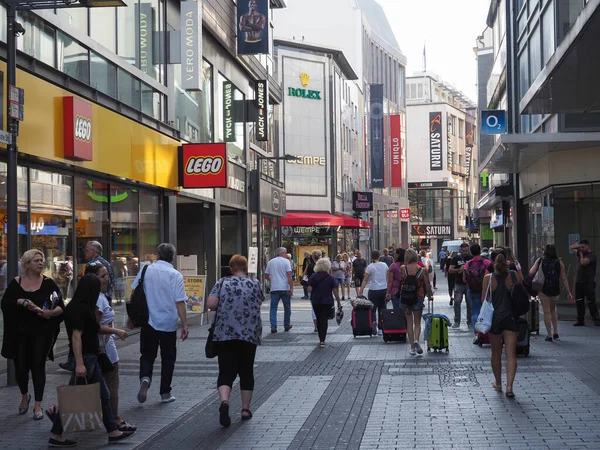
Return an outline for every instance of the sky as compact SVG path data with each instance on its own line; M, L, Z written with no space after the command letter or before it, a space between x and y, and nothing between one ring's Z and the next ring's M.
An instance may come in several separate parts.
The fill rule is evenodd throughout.
M474 51L476 37L486 28L486 21L490 0L376 0L384 9L402 52L407 58L407 75L414 71L423 71L423 49L425 43L426 51L427 70L435 73L448 83L452 84L469 97L473 102L477 102L476 74L477 69Z

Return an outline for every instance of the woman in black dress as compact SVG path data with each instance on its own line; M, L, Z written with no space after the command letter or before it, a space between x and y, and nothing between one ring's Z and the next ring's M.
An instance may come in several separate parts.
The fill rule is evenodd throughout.
M44 255L40 250L32 249L25 252L21 260L22 276L14 279L9 283L2 299L1 306L4 318L4 334L1 354L6 358L14 359L17 380L22 397L18 410L19 415L27 414L32 396L28 392L29 372L31 372L34 390L34 399L33 420L43 419L41 401L42 403L46 379L45 366L47 358L54 359L52 349L59 331L64 305L60 289L53 280L42 275L44 264Z

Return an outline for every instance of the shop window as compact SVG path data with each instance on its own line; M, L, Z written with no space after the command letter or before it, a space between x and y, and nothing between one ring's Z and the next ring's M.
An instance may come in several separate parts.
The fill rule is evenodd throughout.
M164 120L162 112L163 105L162 98L162 94L161 94L145 83L141 83L142 87L142 111L143 113L152 117L157 120Z
M161 197L155 194L145 191L141 191L139 195L140 210L139 219L140 228L139 231L139 257L142 263L153 262L157 260L156 251L157 247L161 242L160 214L161 210ZM134 265L129 271L130 276L136 276L139 269L139 265Z
M72 177L58 173L44 171L36 169L30 169L31 207L30 225L31 229L31 246L42 251L45 256L44 276L53 278L62 291L63 297L67 299L71 298L73 290L73 246Z
M17 202L18 212L18 233L17 250L20 257L24 251L28 250L27 241L27 235L29 227L27 219L27 169L19 166L17 169L17 184L18 198ZM8 243L7 234L7 220L8 222L7 209L6 185L7 179L7 165L0 161L0 217L2 225L0 229L0 265L3 269L7 259L7 247ZM4 290L4 285L5 279L0 279L0 292Z
M81 45L71 37L59 31L57 34L57 66L58 70L73 78L89 85L90 76L89 75L89 50Z
M118 69L118 99L122 102L138 110L141 110L141 86L140 81L127 72L121 69Z
M88 8L70 8L66 9L58 9L57 14L61 15L67 18L68 23L82 32L86 35L88 35Z
M114 98L117 98L116 83L117 70L116 66L94 52L91 52L91 86L101 92Z
M185 91L180 88L181 82L181 65L173 65L176 91L175 96L175 113L177 118L178 126L183 139L192 142L212 142L213 137L212 90L212 66L207 62L203 60L202 77L202 91Z
M18 12L17 19L23 26L25 30L25 34L16 41L17 45L17 49L32 57L53 67L55 66L55 29L51 26L45 23L42 19L30 12Z
M116 52L116 21L115 17L117 8L104 7L106 8L90 8L90 37L112 52Z

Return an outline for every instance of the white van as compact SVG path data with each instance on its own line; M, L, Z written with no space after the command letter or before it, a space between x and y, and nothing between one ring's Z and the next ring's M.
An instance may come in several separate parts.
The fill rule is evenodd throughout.
M447 240L449 241L444 241L442 244L442 248L446 248L448 253L454 251L458 253L460 252L460 247L462 243L463 245L464 240Z

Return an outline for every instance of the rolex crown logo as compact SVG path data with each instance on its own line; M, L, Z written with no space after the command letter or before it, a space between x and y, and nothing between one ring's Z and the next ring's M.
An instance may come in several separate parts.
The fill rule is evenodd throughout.
M301 73L300 76L301 83L303 87L304 87L308 86L310 78L310 76L306 73Z

